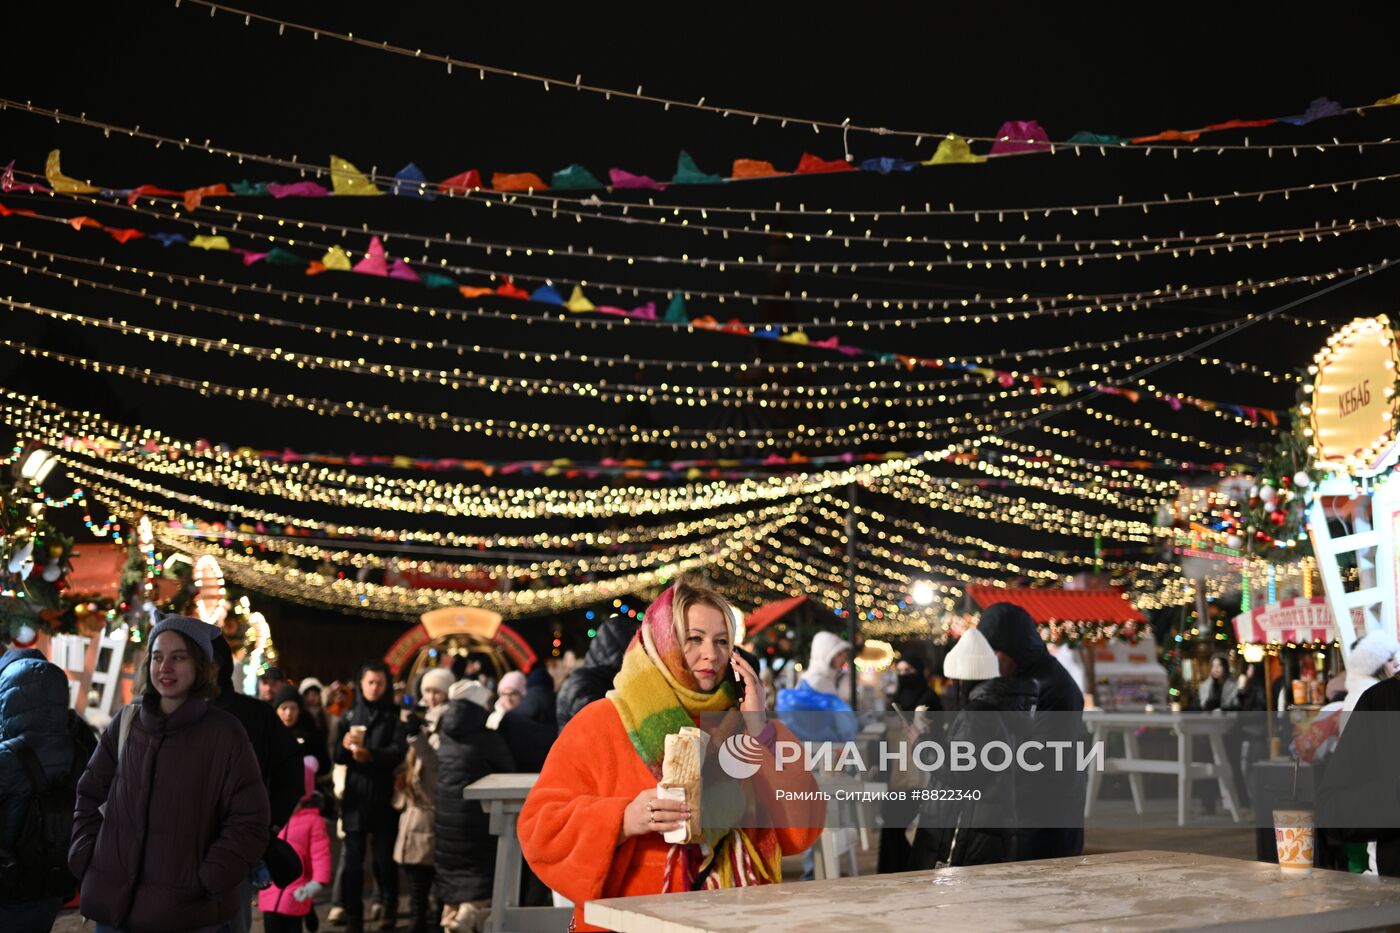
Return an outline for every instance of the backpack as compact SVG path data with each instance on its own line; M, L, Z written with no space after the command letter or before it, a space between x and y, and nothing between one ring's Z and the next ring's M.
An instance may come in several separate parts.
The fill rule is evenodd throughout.
M28 773L32 795L12 851L0 849L0 900L13 903L52 897L70 898L76 891L78 884L66 866L76 798L76 785L84 766L76 746L70 770L49 781L35 752L21 735L11 748Z

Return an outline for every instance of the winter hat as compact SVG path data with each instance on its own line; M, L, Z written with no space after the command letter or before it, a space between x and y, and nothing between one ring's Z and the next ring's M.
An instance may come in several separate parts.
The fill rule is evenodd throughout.
M449 669L438 667L429 670L422 675L419 686L419 695L425 694L429 690L438 690L446 695L456 680Z
M966 681L980 681L994 679L1001 675L997 656L985 637L977 628L973 627L966 630L946 656L943 663L944 675L950 679Z
M526 676L517 670L512 670L503 675L498 685L498 695L512 690L523 697L527 690Z
M300 692L294 687L289 684L281 688L274 697L272 704L274 708L280 707L283 703L294 702L299 707L303 706Z
M830 631L819 631L814 635L811 647L809 663L801 678L814 690L825 693L835 694L839 692L842 673L832 669L831 664L833 658L842 651L850 652L852 647L850 643Z
M267 668L259 677L260 682L267 682L286 681L287 678L279 667L273 666Z
M1361 676L1372 677L1388 661L1400 651L1400 646L1395 635L1381 630L1375 630L1366 634L1352 647L1348 665L1349 671Z
M465 700L475 703L484 709L490 709L490 693L485 686L478 681L466 679L458 681L451 686L448 691L448 697L450 701Z
M324 693L324 685L317 679L313 677L307 677L298 685L298 691L303 694L312 688Z
M171 614L163 617L152 629L147 639L147 643L153 643L160 634L166 631L175 631L186 635L197 644L210 662L214 660L213 638L215 633L215 627L195 618Z

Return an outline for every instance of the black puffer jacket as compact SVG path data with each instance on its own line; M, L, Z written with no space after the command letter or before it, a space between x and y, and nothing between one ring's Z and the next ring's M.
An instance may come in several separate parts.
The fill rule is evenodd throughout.
M1048 651L1031 616L1021 607L1008 603L997 603L983 611L978 627L993 649L1005 653L1016 663L1016 676L1032 678L1039 686L1030 738L1040 742L1085 740L1082 718L1083 692L1068 672ZM1057 829L1077 829L1081 827L1087 783L1086 772L1072 768L1035 774L1021 772L1021 787L1030 793L1027 784L1033 784L1037 799L1054 803L1037 803L1039 813L1058 813ZM1071 841L1069 851L1048 850L1051 855L1075 855Z
M559 689L556 702L557 724L561 731L570 719L589 703L602 698L612 688L614 679L621 667L623 655L640 624L640 620L622 616L612 616L601 625L580 666L570 673Z
M537 664L527 676L527 685L524 697L515 711L522 716L547 727L557 736L559 726L557 719L556 698L552 676L543 664Z
M21 829L33 794L27 770L14 748L21 737L38 759L47 778L52 782L67 774L75 787L96 745L96 738L81 720L70 726L68 679L61 669L47 661L39 650L13 649L0 656L0 845L10 851Z
M281 722L272 706L266 702L238 692L233 684L233 664L231 650L223 637L216 635L212 640L215 659L219 669L220 694L209 702L211 706L231 714L242 724L257 758L262 778L268 794L273 825L280 827L286 825L304 792L303 756L293 735Z
M988 864L1007 860L1011 851L1011 835L1016 825L1017 787L1014 770L992 771L980 768L969 772L951 772L945 768L932 773L931 789L955 792L976 789L981 798L933 802L924 806L911 855L911 870L933 869L940 863L958 866ZM1031 679L1014 675L981 682L971 692L950 725L944 741L949 749L954 742L970 742L979 749L991 742L1003 742L1013 749L1032 732L1031 712L1036 702L1037 684Z
M496 840L489 831L489 819L479 800L463 800L462 788L492 773L516 771L516 765L502 737L486 727L487 712L467 699L449 702L438 724L439 735L437 804L435 818L435 857L437 897L444 903L459 903L491 897L495 868Z
M393 805L395 772L407 755L407 733L389 691L375 704L367 703L357 689L354 705L339 719L334 744L334 761L347 767L341 811L342 825L346 831L395 832L398 815ZM366 726L365 745L371 752L371 761L356 762L342 742L352 726Z
M1345 842L1376 842L1376 869L1381 876L1400 877L1400 744L1396 740L1396 718L1400 713L1400 680L1391 677L1366 689L1349 715L1335 751L1328 759L1318 792L1318 823Z

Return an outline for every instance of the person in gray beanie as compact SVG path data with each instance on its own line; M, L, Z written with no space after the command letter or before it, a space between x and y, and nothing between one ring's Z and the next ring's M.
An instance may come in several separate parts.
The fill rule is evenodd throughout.
M137 668L135 691L140 698L109 723L78 785L68 866L81 882L81 912L95 922L98 933L125 930L160 933L221 928L237 914L239 888L262 856L270 838L268 797L250 741L236 718L207 702L220 691L212 646L215 630L199 620L168 615L151 630L147 655Z

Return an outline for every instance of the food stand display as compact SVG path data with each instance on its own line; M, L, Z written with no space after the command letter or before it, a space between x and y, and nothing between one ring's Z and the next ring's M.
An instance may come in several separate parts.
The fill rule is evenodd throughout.
M1314 471L1324 475L1315 487L1308 509L1308 530L1329 606L1338 625L1338 642L1345 661L1356 638L1372 630L1396 631L1397 575L1396 535L1400 528L1400 485L1393 476L1400 449L1396 441L1396 373L1400 363L1391 322L1384 316L1356 319L1336 332L1316 355L1310 370L1315 379L1305 387L1309 398L1298 411L1308 421L1303 430ZM1348 589L1342 566L1355 563L1358 585Z
M436 666L435 656L443 654L479 653L489 658L494 666L497 679L504 672L515 668L528 673L537 661L536 654L519 634L502 622L502 615L493 611L471 607L445 607L424 613L420 618L420 623L401 636L387 651L383 658L397 678L409 682L426 668Z

